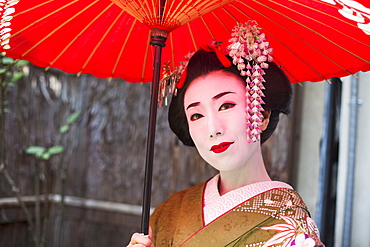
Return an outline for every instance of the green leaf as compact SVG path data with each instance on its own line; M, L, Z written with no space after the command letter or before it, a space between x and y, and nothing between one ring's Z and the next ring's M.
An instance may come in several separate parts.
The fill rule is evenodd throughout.
M76 112L72 114L67 118L67 121L66 119L67 124L70 124L76 121L78 118L80 114L81 113Z
M24 76L24 72L17 72L19 73L15 73L12 78L12 82L15 82L22 78Z
M63 134L64 133L68 131L69 131L70 128L69 125L64 125L59 128L59 132Z
M0 70L0 74L4 74L7 70L8 69L2 68Z
M7 76L11 76L13 73L10 71L8 71L4 74Z
M16 62L15 65L17 67L22 67L28 65L29 62L26 60L20 60Z
M33 154L37 156L38 157L39 157L45 152L45 148L40 146L31 146L27 148L26 153L31 154Z
M12 64L14 61L14 59L7 57L3 57L2 59L2 63L5 64Z
M48 153L52 155L54 154L58 154L63 152L64 151L64 147L62 146L54 146L50 148L49 148L47 152Z
M51 155L49 152L47 152L43 153L40 157L40 158L45 160L49 160Z
M4 108L3 111L5 113L9 113L9 109L8 108Z
M9 100L4 100L2 104L5 105L9 104Z

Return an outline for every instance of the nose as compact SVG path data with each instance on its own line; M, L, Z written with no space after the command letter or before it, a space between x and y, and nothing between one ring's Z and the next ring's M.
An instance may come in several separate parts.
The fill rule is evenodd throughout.
M212 133L210 134L210 138L213 138L223 134L221 131L217 131L216 133Z
M224 134L224 129L222 119L217 117L218 116L213 116L208 119L208 125L209 137L211 138L215 138L219 136Z

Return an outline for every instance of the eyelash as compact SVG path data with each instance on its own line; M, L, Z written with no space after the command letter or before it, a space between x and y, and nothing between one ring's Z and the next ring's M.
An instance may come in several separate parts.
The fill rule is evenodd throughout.
M224 110L226 110L234 107L237 104L231 103L225 103L221 105L219 109L219 111ZM191 115L190 118L191 121L195 121L203 117L203 115L198 113Z
M237 104L231 103L225 103L221 105L219 109L220 110L224 110L232 108ZM225 108L224 107L224 106L228 106ZM223 107L224 109L222 109Z
M203 115L197 113L192 115L191 115L190 119L191 121L195 121L203 117Z

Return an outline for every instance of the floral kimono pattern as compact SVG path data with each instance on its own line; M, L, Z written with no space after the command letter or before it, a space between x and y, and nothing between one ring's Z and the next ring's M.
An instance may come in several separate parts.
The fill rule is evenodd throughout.
M202 208L203 204L203 195L206 182L195 186L187 190L181 191L175 194L157 208L154 212L150 220L150 224L153 230L153 242L156 247L161 246L236 246L251 247L258 246L262 247L291 246L324 246L319 239L319 234L316 225L310 217L305 204L297 193L293 189L281 188L268 190L245 201L206 225L204 223Z

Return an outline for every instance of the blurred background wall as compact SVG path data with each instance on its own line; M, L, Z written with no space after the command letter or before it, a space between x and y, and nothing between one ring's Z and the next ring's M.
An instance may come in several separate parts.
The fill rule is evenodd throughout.
M325 180L322 173L324 164L323 165L322 145L325 134L325 119L329 114L325 109L328 99L328 91L330 86L327 82L309 83L304 83L301 89L302 105L302 116L299 129L300 134L299 149L295 187L301 195L310 209L313 217L318 224L322 220L327 229L319 229L326 234L322 237L326 246L334 246L339 247L348 246L370 246L370 237L368 233L370 229L370 199L368 190L370 183L368 177L370 173L369 160L370 156L370 73L357 73L358 79L352 76L341 78L342 83L339 89L339 102L336 107L337 115L333 124L327 127L336 133L332 144L337 151L329 164L331 170L329 175L331 182L325 187ZM357 87L357 98L353 97L354 91ZM326 203L321 202L326 199ZM322 204L327 206L322 208Z

